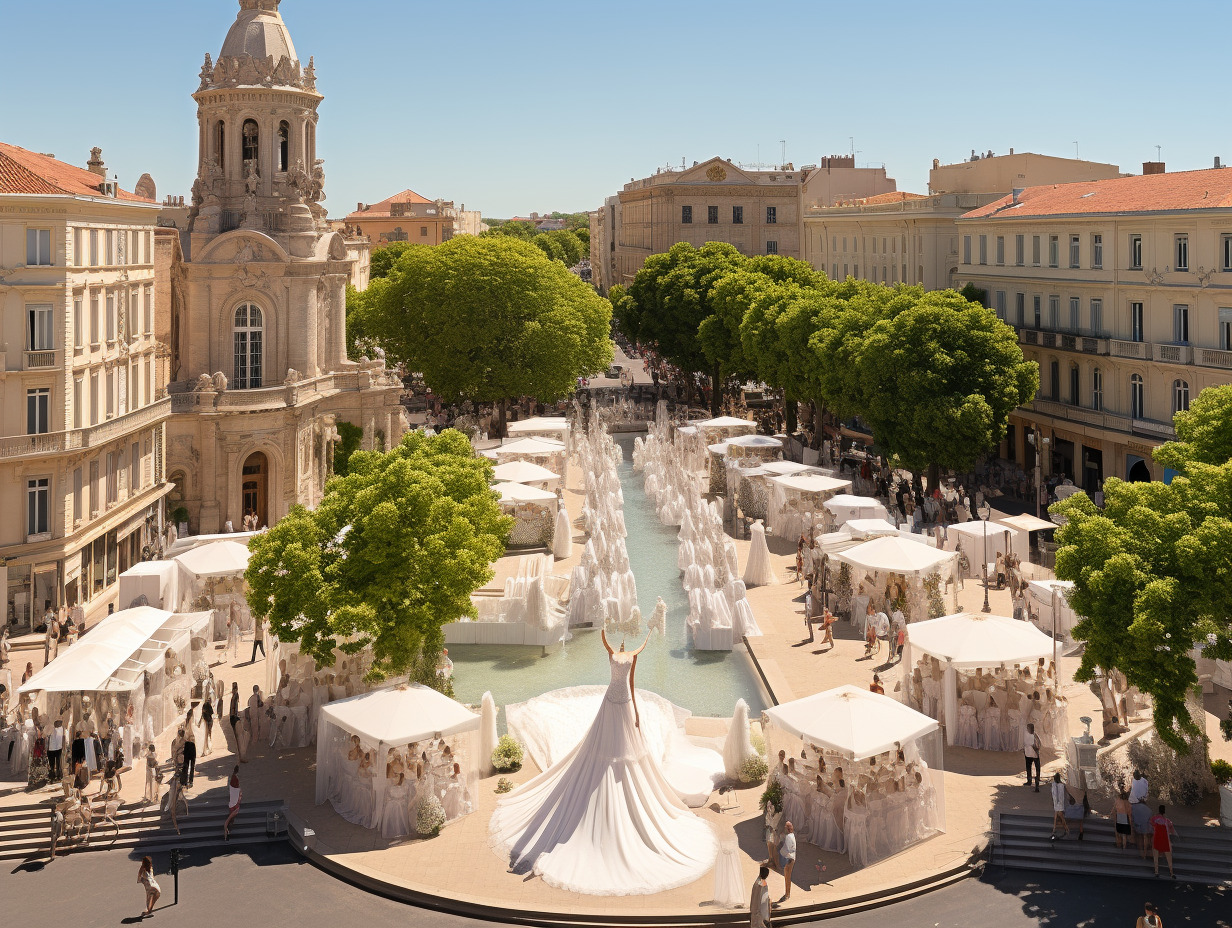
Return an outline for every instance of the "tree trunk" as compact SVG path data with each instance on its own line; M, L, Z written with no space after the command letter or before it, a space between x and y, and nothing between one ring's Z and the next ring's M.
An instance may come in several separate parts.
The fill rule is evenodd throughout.
M786 424L786 431L788 435L794 435L798 428L797 415L798 417L797 401L785 392L784 395L784 412Z
M722 389L720 375L720 368L718 364L715 364L711 374L711 413L713 417L719 417L721 409Z
M930 494L940 486L940 468L939 464L934 463L929 465L927 472L927 482L928 480L927 492Z
M502 399L495 406L497 414L494 431L497 433L494 437L503 439L507 434L506 426L507 416L507 399Z

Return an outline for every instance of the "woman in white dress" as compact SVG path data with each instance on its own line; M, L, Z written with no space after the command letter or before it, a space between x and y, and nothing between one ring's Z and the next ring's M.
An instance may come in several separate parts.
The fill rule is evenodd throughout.
M975 749L979 747L978 722L976 707L968 702L964 702L959 704L958 711L957 729L955 740L956 745Z
M774 572L766 539L764 525L759 519L753 523L750 529L751 543L743 577L746 587L777 584L778 580Z
M869 833L869 812L863 792L855 789L850 795L845 813L844 826L847 856L853 867L859 869L872 862L873 856Z
M813 793L814 801L812 818L810 824L813 844L822 849L840 853L845 850L842 832L834 816L832 805L834 798L834 791L819 772L815 780Z
M387 777L383 808L379 823L381 832L386 839L392 840L411 834L411 824L409 816L408 803L410 784L405 775L403 762L399 756L390 763L390 773Z
M357 803L356 790L359 764L363 755L358 735L351 735L349 749L342 762L342 768L334 784L334 794L331 798L331 802L340 816L350 819L352 810Z
M445 790L443 805L447 820L451 821L471 812L472 807L464 776L461 772L460 764L455 762Z
M602 895L650 894L681 886L698 879L714 865L718 843L710 827L682 805L649 753L633 693L637 652L614 651L600 632L609 656L611 680L595 719L583 740L556 764L501 800L490 821L490 844L518 872L532 870L551 886L571 891Z
M783 785L784 803L784 821L791 823L799 841L810 841L811 829L804 801L803 790L805 785L798 774L795 766L796 758L788 758L787 764L781 768L779 778Z
M1002 746L1002 711L994 695L990 694L987 707L983 711L980 723L981 744L984 750L995 751L1005 750Z

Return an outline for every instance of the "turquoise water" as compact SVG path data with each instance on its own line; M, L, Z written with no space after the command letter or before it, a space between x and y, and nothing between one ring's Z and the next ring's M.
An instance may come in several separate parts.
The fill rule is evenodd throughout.
M767 705L763 689L745 647L739 643L733 652L695 652L689 645L686 623L688 604L677 566L677 528L662 525L631 464L632 437L617 439L625 454L618 472L623 492L627 550L637 583L639 605L648 618L659 595L667 605L667 637L655 633L639 658L636 671L636 686L656 693L700 716L730 717L736 700L744 697L754 717ZM449 649L454 665L455 696L462 702L478 704L485 690L491 690L497 705L520 702L554 689L583 684L607 684L609 675L606 655L597 631L574 631L574 637L555 652L543 657L539 648L486 645L455 645ZM641 642L628 641L630 649Z

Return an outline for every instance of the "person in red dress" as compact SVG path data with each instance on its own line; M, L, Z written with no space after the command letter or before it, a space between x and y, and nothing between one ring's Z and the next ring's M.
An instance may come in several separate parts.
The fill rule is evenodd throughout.
M1164 853L1168 865L1171 877L1175 879L1175 875L1173 867L1172 838L1176 836L1176 830L1171 820L1165 816L1165 805L1160 805L1158 814L1150 818L1149 822L1153 830L1153 837L1152 852L1155 876L1159 877L1159 854Z

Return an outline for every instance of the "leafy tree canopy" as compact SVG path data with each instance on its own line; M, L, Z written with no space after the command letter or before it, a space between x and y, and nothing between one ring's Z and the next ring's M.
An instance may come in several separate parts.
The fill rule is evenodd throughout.
M442 397L495 403L526 394L549 402L571 393L578 378L607 369L613 356L610 335L611 305L560 263L548 259L538 247L509 237L461 236L438 246L408 250L381 287L374 287L367 303L368 327L392 361L404 361L408 369L422 372L426 383Z
M1105 507L1101 510L1082 492L1050 508L1067 520L1057 532L1056 574L1075 583L1069 602L1081 618L1072 633L1087 644L1077 679L1091 679L1097 667L1120 669L1128 681L1153 697L1155 729L1175 750L1186 751L1186 738L1200 735L1202 720L1189 717L1185 697L1199 681L1191 650L1197 644L1208 658L1232 659L1232 463L1227 452L1232 443L1232 385L1203 390L1188 412L1174 418L1180 441L1165 444L1155 452L1156 459L1179 471L1170 484L1109 479L1104 483Z
M432 438L413 430L389 453L358 451L350 456L348 475L331 478L317 510L295 506L287 516L249 542L252 554L246 574L250 609L282 640L299 642L303 651L323 666L333 662L335 647L350 654L371 650L373 680L409 672L420 682L438 685L435 669L443 644L443 625L475 613L469 595L494 576L490 564L501 556L513 521L502 514L490 486L491 464L473 454L469 441L459 432L448 430Z
M417 243L405 242L393 242L374 249L371 254L370 279L374 280L387 277L391 269L401 256L411 249L421 247L427 247Z

